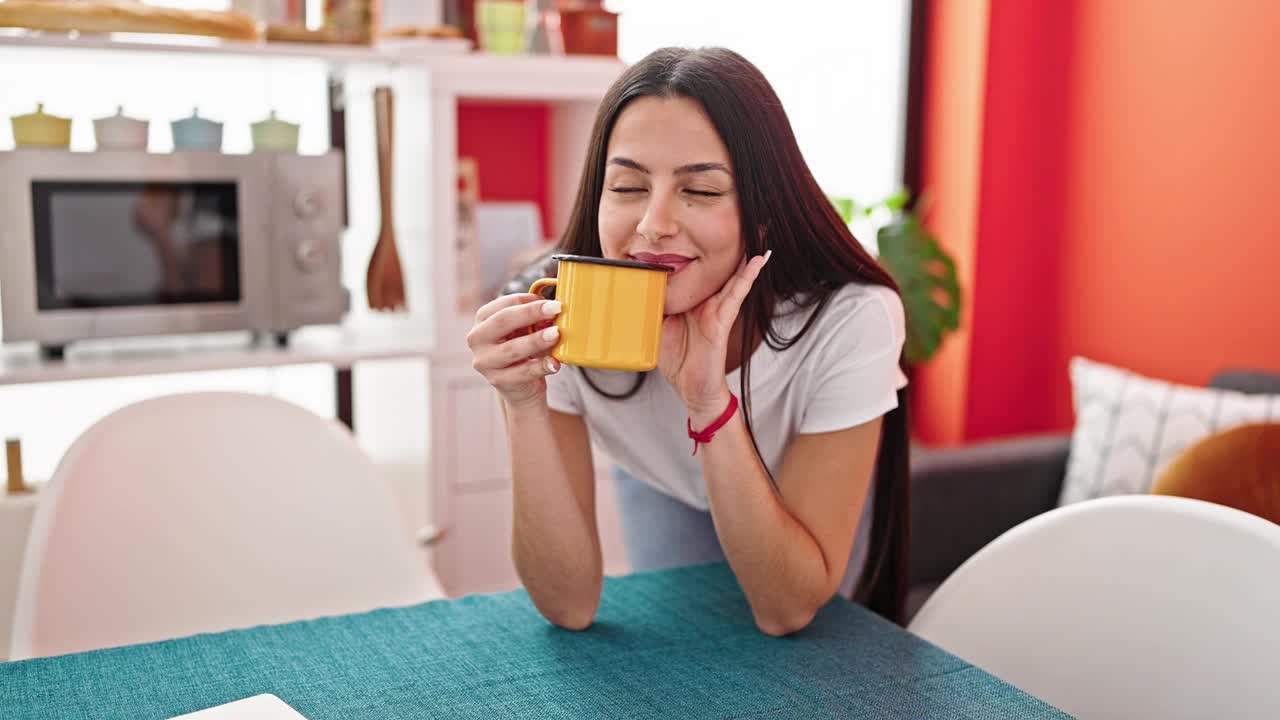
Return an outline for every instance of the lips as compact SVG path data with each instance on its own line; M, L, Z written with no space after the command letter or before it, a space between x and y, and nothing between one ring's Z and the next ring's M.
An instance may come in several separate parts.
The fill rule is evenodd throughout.
M636 253L629 256L634 260L645 263L665 265L671 267L674 274L679 273L693 262L695 258L690 257L677 254L666 254Z

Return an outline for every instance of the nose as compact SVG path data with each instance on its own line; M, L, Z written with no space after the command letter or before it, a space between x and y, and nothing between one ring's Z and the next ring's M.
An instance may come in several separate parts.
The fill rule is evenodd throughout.
M651 194L643 216L637 226L636 232L650 243L673 236L678 233L678 224L674 216L671 200L663 193L655 192Z

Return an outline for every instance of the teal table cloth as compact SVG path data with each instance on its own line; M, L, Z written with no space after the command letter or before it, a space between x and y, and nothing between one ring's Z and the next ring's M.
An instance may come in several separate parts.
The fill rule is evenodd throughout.
M823 608L809 628L788 638L770 638L754 627L746 600L728 566L722 563L607 579L596 623L586 632L559 631L540 617L524 592L480 596L63 656L0 664L0 719L164 719L262 693L274 693L311 720L466 718L891 718L1030 720L1068 716L850 602L838 599Z

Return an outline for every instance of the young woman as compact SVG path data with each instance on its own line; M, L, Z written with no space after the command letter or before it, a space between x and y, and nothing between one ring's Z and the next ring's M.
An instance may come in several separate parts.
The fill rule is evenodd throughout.
M663 49L630 67L605 96L597 116L575 209L559 247L564 253L670 265L658 373L638 374L563 367L547 355L559 340L554 327L527 336L525 328L558 315L561 305L530 294L506 295L480 309L468 338L476 369L496 388L505 406L514 478L513 561L538 611L560 627L583 630L593 622L602 588L602 560L596 521L591 442L611 457L631 565L635 571L726 559L744 590L758 628L772 636L803 629L839 590L898 621L904 593L907 525L906 427L900 394L906 381L898 366L905 334L903 311L893 280L854 239L809 173L776 93L753 65L727 49Z

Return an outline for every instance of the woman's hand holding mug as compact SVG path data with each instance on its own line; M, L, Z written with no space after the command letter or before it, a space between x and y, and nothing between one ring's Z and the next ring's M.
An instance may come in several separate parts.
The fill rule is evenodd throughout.
M545 377L558 371L561 364L549 355L560 338L559 327L550 323L561 311L561 303L528 293L520 293L501 297L485 305L477 312L475 324L466 338L473 355L473 367L494 387L509 406L515 407L544 401L546 392ZM547 326L531 333L530 327L537 328L542 325Z

